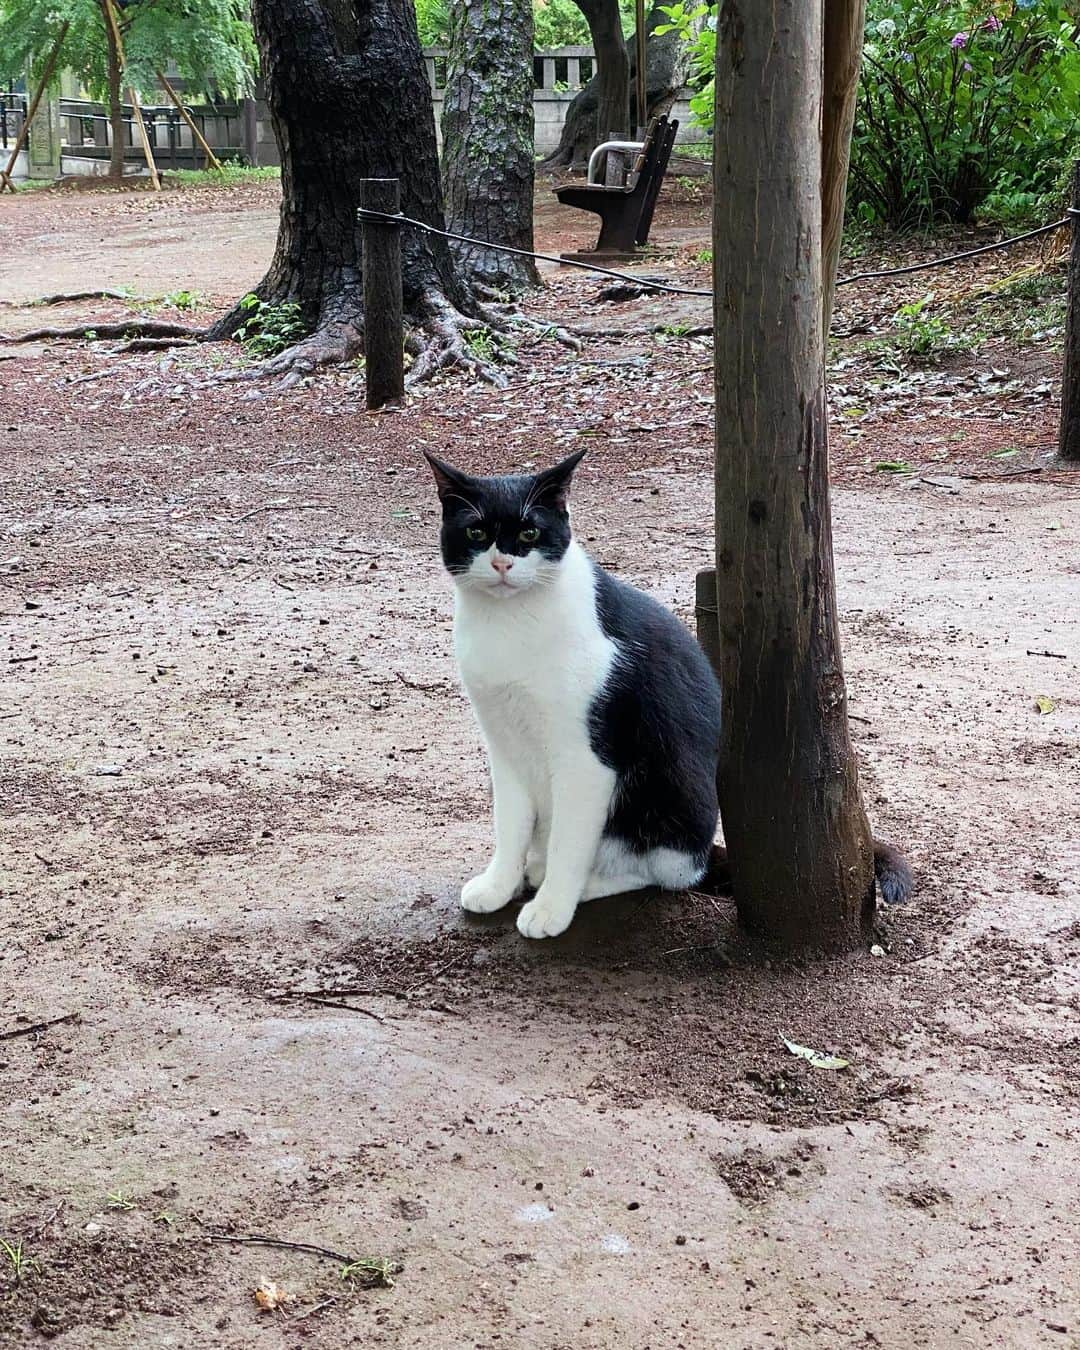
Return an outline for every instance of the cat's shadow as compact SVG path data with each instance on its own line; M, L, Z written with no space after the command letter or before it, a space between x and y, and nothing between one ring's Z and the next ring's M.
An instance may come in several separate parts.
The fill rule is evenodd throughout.
M529 893L500 911L485 916L461 912L460 923L469 930L501 933L499 946L504 956L530 963L549 961L557 964L612 967L624 963L649 966L666 964L662 958L684 953L727 953L738 938L734 904L730 897L709 895L701 892L676 893L649 888L580 904L569 929L555 938L527 939L518 934L515 923L522 903L530 898Z

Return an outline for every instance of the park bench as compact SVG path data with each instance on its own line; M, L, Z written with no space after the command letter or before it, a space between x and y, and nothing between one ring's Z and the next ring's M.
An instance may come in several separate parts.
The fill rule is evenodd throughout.
M636 248L647 241L657 200L679 125L678 121L660 117L651 122L625 186L590 183L583 185L567 185L555 189L555 194L561 204L591 212L600 216L600 232L594 251L562 255L576 259L598 258L611 261L620 257L633 258Z

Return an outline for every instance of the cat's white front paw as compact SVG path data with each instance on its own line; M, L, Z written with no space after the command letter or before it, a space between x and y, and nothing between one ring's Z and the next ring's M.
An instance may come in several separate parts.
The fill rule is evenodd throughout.
M577 906L575 902L544 896L542 890L536 897L523 906L517 918L517 928L523 936L533 938L554 937L565 931L571 923Z
M518 888L517 884L492 875L488 870L465 883L461 893L461 905L465 910L475 913L490 913L505 907L514 896Z

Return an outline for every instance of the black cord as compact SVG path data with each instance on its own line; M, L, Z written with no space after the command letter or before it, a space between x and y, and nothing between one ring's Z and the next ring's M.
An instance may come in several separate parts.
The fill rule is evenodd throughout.
M594 273L615 278L648 289L675 294L712 298L714 291L675 286L582 262L489 242L465 235L440 229L397 213L388 213L361 207L357 209L358 217L398 225L409 225L426 233L507 253L579 268ZM942 266L990 252L1005 249L1015 244L1056 230L1070 223L1070 217L1080 216L1080 209L1068 207L1066 216L1059 220L998 242L932 260L894 268L859 273L837 279L836 286L846 285L860 280L884 278Z

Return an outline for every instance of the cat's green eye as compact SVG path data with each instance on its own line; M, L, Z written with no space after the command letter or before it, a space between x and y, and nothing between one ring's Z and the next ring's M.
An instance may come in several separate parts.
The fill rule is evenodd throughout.
M470 542L481 543L486 542L487 538L487 534L485 530L477 527L470 527L465 530L466 537Z
M540 529L533 527L529 527L519 531L519 538L522 542L529 543L534 543L540 538Z

